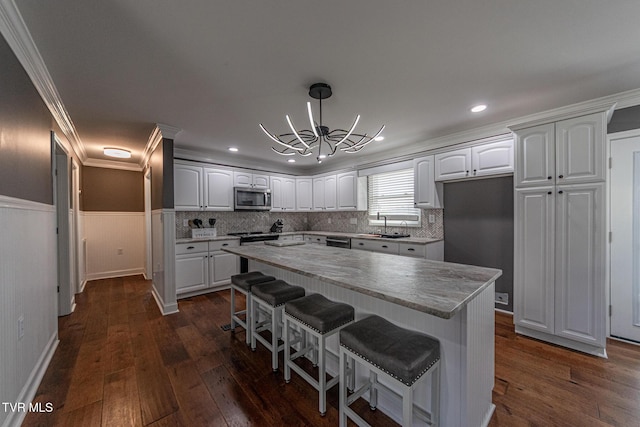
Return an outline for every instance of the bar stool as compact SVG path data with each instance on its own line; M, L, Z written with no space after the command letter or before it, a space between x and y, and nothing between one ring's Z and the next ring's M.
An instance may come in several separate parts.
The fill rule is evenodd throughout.
M319 393L319 411L323 417L326 413L326 391L339 382L340 374L326 382L326 362L325 351L327 338L337 333L344 327L354 321L354 308L347 304L332 301L319 294L312 294L287 302L284 311L284 360L285 368L284 375L286 383L290 382L292 369L316 389ZM312 351L312 359L314 366L318 365L318 380L314 378L294 362L298 358L306 355ZM296 326L301 333L301 340L291 340L292 326ZM291 355L291 346L300 341L300 350ZM311 345L307 345L307 333L311 335Z
M251 297L251 289L253 285L275 280L275 277L265 275L258 271L254 271L231 276L231 288L230 292L231 298L231 331L235 332L236 325L242 326L245 330L245 340L248 346L251 342L251 328L246 325L251 325L251 313L250 309ZM246 302L244 310L235 311L235 292L237 291L245 295ZM246 316L244 320L238 317L243 314Z
M288 301L305 296L305 291L303 287L291 285L282 280L276 280L252 286L251 312L252 320L250 324L251 332L251 349L255 351L256 347L256 341L261 342L272 354L272 368L274 372L278 370L278 352L284 349L284 344L278 345L278 341L281 336L281 329L284 305ZM271 343L259 334L259 333L268 329L271 333ZM258 323L258 309L265 311L266 319Z
M385 386L377 381L378 374L386 376L390 381L399 385L402 390L402 426L412 426L414 414L432 426L439 426L440 364L440 345L438 340L422 333L399 327L378 316L370 316L340 330L340 376L345 374L347 358L353 358L356 362L368 367L370 373L368 382L348 397L346 382L341 381L339 406L340 412L340 426L346 426L348 417L361 427L370 425L348 406L368 391L370 392L369 401L372 411L377 407L377 390ZM431 377L431 399L430 414L414 406L413 393L417 382L427 377L426 373Z

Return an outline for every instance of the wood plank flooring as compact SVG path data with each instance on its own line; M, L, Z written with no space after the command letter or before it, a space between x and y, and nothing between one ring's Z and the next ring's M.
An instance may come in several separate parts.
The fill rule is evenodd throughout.
M150 292L150 283L137 276L88 282L83 294L78 295L76 312L59 320L60 343L33 402L53 403L53 413L28 413L23 426L281 426L334 426L338 424L337 386L329 392L327 416L321 417L317 411L317 392L295 374L290 384L285 384L282 374L271 373L269 353L259 345L255 354L244 344L244 333L240 327L235 335L220 328L229 322L229 291L224 291L178 301L180 313L162 317ZM489 426L640 426L640 347L614 341L608 343L608 361L515 335L511 316L496 313L496 377L493 398L497 408ZM373 425L396 425L381 413L363 410Z

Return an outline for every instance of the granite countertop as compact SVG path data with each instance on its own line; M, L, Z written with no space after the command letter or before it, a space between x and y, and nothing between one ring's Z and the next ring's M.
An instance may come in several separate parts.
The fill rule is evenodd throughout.
M291 232L273 233L265 233L263 234L276 235L298 235L302 234L322 236L339 236L343 237L364 239L371 240L398 242L418 244L423 245L443 240L441 239L414 237L400 238L393 239L376 237L370 235L355 233L320 231L289 231ZM239 236L222 235L214 237L194 238L182 238L176 239L176 243L187 243L207 241L228 240L239 239Z
M442 262L403 256L315 245L276 247L264 245L255 245L222 249L228 252L316 279L445 319L451 318L483 290L502 275L502 271L497 269Z

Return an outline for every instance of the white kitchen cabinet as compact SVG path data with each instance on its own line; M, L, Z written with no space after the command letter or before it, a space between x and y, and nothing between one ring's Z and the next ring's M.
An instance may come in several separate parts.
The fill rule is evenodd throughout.
M271 211L294 211L296 208L295 198L296 200L296 181L294 177L274 176L270 176L270 184L272 199L272 207Z
M435 157L433 155L419 158L413 160L414 172L414 206L422 208L442 208L440 195L438 193L435 181Z
M295 181L296 187L296 195L295 199L296 205L296 210L301 211L309 211L313 209L313 182L312 178L308 177L297 177Z
M234 174L234 186L238 187L242 187L259 188L265 189L269 188L270 182L269 175L256 172L249 170L235 170L233 176Z
M227 286L230 282L230 277L240 271L239 257L235 255L222 251L223 247L239 246L239 241L234 239L208 242L176 243L176 262L175 266L176 276L176 295L188 294L193 295L199 292L207 292L216 287Z
M313 235L304 235L304 239L305 243L314 244L326 245L326 238L325 236Z
M514 172L514 157L513 140L507 140L480 144L469 147L438 154L434 155L435 167L435 181L441 181L510 173Z
M358 177L357 171L350 171L337 174L336 176L337 194L337 210L345 211L352 210L359 210L357 211L367 210L367 188L366 177Z
M470 176L471 160L471 151L469 147L461 149L440 153L435 155L435 181L441 181L466 178Z
M278 240L283 241L304 241L304 235L300 234L288 234L286 235L281 235Z
M601 181L605 179L605 138L606 118L603 112L517 130L515 131L516 139L515 155L516 159L515 182L516 187L547 185L552 184L568 184Z
M336 175L327 175L313 178L313 209L325 211L328 210L336 210L337 202L337 192Z
M512 139L508 140L471 146L471 176L477 176L494 175L514 172L514 144Z
M351 248L384 253L394 254L398 255L399 247L397 242L390 241L387 239L374 240L364 239L351 239Z
M203 210L218 211L233 211L233 173L231 169L205 167L187 162L175 161L174 166L174 206L177 211L199 211Z

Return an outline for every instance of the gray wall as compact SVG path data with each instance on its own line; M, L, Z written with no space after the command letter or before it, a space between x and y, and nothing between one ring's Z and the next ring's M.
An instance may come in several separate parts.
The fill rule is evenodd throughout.
M621 109L615 111L608 125L607 133L612 133L625 131L640 128L640 105Z
M514 200L513 195L513 178L510 176L449 183L444 183L444 223L445 261L497 268L503 270L503 276L496 281L496 292L505 292L509 294L509 305L496 304L496 308L513 311Z

